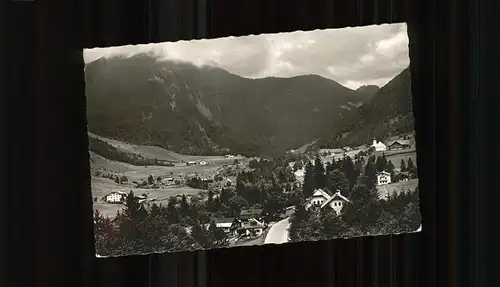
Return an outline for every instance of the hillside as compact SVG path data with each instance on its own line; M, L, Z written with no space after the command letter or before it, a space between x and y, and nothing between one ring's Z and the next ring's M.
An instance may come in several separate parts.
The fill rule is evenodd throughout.
M365 101L368 102L380 91L380 87L379 87L375 85L364 85L355 90L357 91L357 92L362 94L365 95Z
M338 133L334 133L332 137L324 137L319 142L319 147L336 146L355 146L370 143L373 138L381 139L385 139L392 136L414 131L414 121L412 109L412 102L410 72L408 67L379 90L370 101L359 108L356 112L345 118L341 121L342 127Z
M168 61L159 61L146 53L130 57L102 58L86 65L85 74L86 80L87 112L89 131L98 135L134 144L160 147L177 153L195 155L219 155L231 152L245 155L281 153L309 142L326 131L334 129L340 118L348 116L366 101L367 95L347 88L334 81L315 75L309 75L287 78L246 79L218 68L208 67L199 68L190 64Z

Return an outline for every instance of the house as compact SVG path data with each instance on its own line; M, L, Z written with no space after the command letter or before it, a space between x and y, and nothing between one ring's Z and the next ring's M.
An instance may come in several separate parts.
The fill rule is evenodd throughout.
M138 203L142 203L146 201L147 201L147 195L146 194L142 195L139 195L134 197L138 199Z
M376 150L374 151L385 151L387 148L385 144L380 141L378 141L375 139L373 139L373 142L371 146L372 147Z
M265 224L262 222L254 218L250 218L250 219L246 221L242 221L240 225L236 230L237 234L241 236L250 236L254 237L261 236L263 233L264 228L265 230Z
M303 169L299 169L296 171L294 173L296 179L299 183L303 183L303 182L305 175L305 168L301 168Z
M198 164L203 166L209 164L204 160L203 160L198 163Z
M111 192L104 197L104 200L109 203L122 203L125 201L127 194L127 193L119 191L115 191Z
M338 191L334 194L326 201L321 205L321 208L328 206L334 210L337 214L338 216L342 211L342 210L345 205L345 204L350 203L350 200L344 196L337 190Z
M396 150L407 149L411 147L411 145L410 140L397 140L386 143L389 150Z
M243 222L250 220L252 218L259 220L261 219L262 213L262 209L244 209L243 211L242 209L238 218L240 220Z
M391 180L395 181L393 182L407 181L412 178L408 172L401 172L393 176Z
M162 184L167 185L171 185L175 183L175 181L173 177L167 177L169 178L165 178L161 180Z
M236 233L241 236L260 236L265 228L265 223L261 219L262 213L262 209L248 209L246 210L242 210L238 218L232 226L236 229Z
M377 185L381 185L390 184L391 182L391 177L390 173L383 171L376 175L377 177Z
M238 219L234 218L215 218L214 220L217 228L221 228L225 233L229 234L234 232L237 228L241 227L240 222Z
M306 209L310 209L309 208L314 206L319 207L324 203L330 199L331 197L328 193L321 189L316 189L312 196L309 198L306 204Z

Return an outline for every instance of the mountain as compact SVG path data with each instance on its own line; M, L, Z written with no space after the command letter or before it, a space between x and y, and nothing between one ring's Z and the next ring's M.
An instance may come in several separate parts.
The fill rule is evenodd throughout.
M362 106L339 123L343 127L331 137L324 137L318 141L318 145L322 147L331 146L358 146L364 144L370 143L373 138L382 140L389 137L414 131L414 122L412 105L411 82L409 68L406 68L377 92L370 101Z
M356 91L361 94L364 95L363 101L365 102L369 102L373 97L374 96L380 91L380 87L379 87L375 85L362 85L364 86L360 86Z
M232 152L247 155L280 153L307 143L335 127L340 118L345 117L362 105L366 95L349 89L334 81L315 75L307 75L288 78L276 78L250 79L241 77L219 68L205 66L201 68L188 63L159 60L150 54L141 54L131 57L102 58L87 64L85 70L88 130L96 135L140 145L158 146L179 153L195 155L212 155Z

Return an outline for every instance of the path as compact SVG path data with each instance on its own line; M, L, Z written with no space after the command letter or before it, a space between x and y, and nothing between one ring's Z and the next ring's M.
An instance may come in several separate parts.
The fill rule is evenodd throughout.
M279 244L288 242L288 230L290 225L289 218L289 217L278 222L271 226L265 239L264 244Z

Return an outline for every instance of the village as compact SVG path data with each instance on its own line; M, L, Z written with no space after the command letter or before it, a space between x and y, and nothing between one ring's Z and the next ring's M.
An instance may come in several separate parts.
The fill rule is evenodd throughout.
M272 211L267 210L263 204L243 204L231 212L215 212L212 219L202 224L205 230L216 228L222 231L229 246L257 245L271 243L284 243L289 241L290 219L293 215L297 205L289 197L302 191L306 175L306 166L308 162L312 165L319 159L327 170L330 163L350 158L354 161L363 158L384 158L387 169L376 171L376 188L382 200L395 193L414 190L418 185L418 176L416 172L416 152L413 137L405 136L401 139L395 139L382 142L375 139L369 144L353 148L348 147L327 149L322 149L299 156L300 160L287 162L288 169L293 175L293 183L282 190L285 200ZM130 171L121 174L109 172L101 169L94 173L94 178L99 177L115 183L114 189L98 197L94 196L94 204L97 208L105 206L114 206L108 216L113 217L126 203L128 196L133 195L138 202L150 209L152 204L167 205L174 200L179 209L183 200L193 207L202 203L206 205L217 200L221 201L223 191L237 194L236 186L239 174L253 171L252 162L265 162L265 159L226 155L222 161L197 160L187 161L168 167L149 167L147 177L145 172ZM329 192L322 188L315 188L311 195L305 198L304 209L330 209L340 216L345 205L352 204L352 200L338 189ZM192 233L192 226L183 227L188 234ZM235 204L226 199L224 204L231 206ZM293 158L296 151L287 152Z

